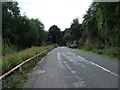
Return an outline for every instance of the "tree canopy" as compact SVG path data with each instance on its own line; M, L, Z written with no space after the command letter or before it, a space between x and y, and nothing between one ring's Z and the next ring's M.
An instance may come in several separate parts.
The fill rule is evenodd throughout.
M79 19L78 18L74 18L72 23L71 23L70 27L68 27L63 31L61 31L59 27L56 25L51 26L48 31L48 32L44 30L44 24L38 19L29 19L26 15L22 16L20 14L20 9L17 2L3 2L2 5L2 13L3 19L2 17L3 29L3 40L8 43L8 42L12 44L16 45L22 48L30 47L33 45L37 45L37 46L41 45L46 42L47 43L48 42L60 44L64 44L64 43L77 41L77 44L79 40L84 39L85 42L88 42L85 44L92 43L98 43L99 45L110 46L116 46L120 45L120 39L119 41L120 35L120 24L120 4L118 3L111 2L107 3L103 2L93 2L90 6L88 10L84 16L84 19L82 23L79 23Z
M42 45L43 41L44 43L47 37L46 34L47 33L44 29L44 24L38 19L29 19L26 15L22 16L20 14L20 8L18 7L18 3L16 2L3 2L2 5L2 13L3 19L2 17L3 29L2 27L3 31L3 38L4 42L8 43L8 42L15 45L21 47L19 48L24 48L33 46L38 45L36 46Z
M109 44L114 46L118 46L118 37L120 33L119 26L120 21L119 17L120 19L118 12L120 12L120 7L119 3L110 2L108 3L102 2L104 3L100 2L102 3L94 3L96 2L92 3L86 14L85 16L84 14L84 20L82 24L82 27L84 31L83 30L83 35L85 35L95 37L99 39L101 39L105 41Z
M54 25L50 27L49 30L49 40L53 43L57 43L58 45L61 41L61 35L62 35L60 30L61 29L57 27L59 26Z

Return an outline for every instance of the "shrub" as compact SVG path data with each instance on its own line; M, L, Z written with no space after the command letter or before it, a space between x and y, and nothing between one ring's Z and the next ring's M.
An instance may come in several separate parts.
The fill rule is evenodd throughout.
M87 50L91 50L92 48L93 47L89 44L88 44L84 46L84 49Z

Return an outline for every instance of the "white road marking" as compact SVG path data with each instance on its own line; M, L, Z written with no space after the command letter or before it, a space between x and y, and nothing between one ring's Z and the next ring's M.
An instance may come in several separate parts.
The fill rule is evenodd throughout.
M60 58L61 60L60 56L60 53L58 51L58 60L61 61Z
M77 55L75 53L69 52L64 52L64 54L71 55L72 56L73 55Z
M50 52L46 55L48 56L51 52Z
M69 69L72 74L76 74L76 71L72 70L72 69L68 64L67 62L63 61L63 62L65 66L64 68L67 67L65 68ZM73 59L72 60L70 56L69 58L66 54L62 53L62 55L64 55L66 59L67 59L75 64L77 64ZM60 62L60 66L63 67L63 63L62 65L61 60L60 53L58 53L58 59Z
M75 60L70 57L74 55L76 55L70 52L68 52L70 53L66 52L61 54L68 60L76 65L78 65L78 64ZM69 56L68 57L68 55L69 55Z
M64 67L61 61L60 53L58 51L57 56L57 57L59 61L59 65L61 68L65 68Z
M45 58L44 56L42 59L38 64L40 64Z
M77 56L80 58L84 60L86 59L80 56Z
M84 62L88 63L88 61L84 58L80 56L76 56L81 59L78 60Z
M70 71L74 74L76 74L76 71Z
M90 63L100 68L105 71L110 73L118 77L120 77L120 76L113 72L101 66L90 61Z
M65 58L69 60L69 61L74 63L76 65L79 63L75 63L77 62L70 57L65 56Z
M93 65L97 66L97 67L102 69L103 70L112 74L118 77L120 77L119 75L103 67L93 62L89 61L84 58L80 56L77 56L80 58L84 61Z
M79 61L81 61L87 63L87 64L92 64L92 65L95 65L96 67L101 68L103 70L107 72L108 72L118 77L120 77L119 75L101 66L99 64L96 64L96 63L89 61L82 57L80 56L77 56L79 58L80 58ZM71 55L71 56L74 56L76 54L71 52L65 52L65 53L62 53L63 56L70 61L73 62L74 64L77 64L75 60L72 59L70 56L69 57L67 55ZM85 67L85 65L82 65L82 67ZM68 54L66 55L66 54Z
M44 70L38 70L34 73L38 74L42 74L46 71Z
M59 47L62 48L68 48L66 47Z
M84 81L78 81L80 82L75 82L74 81L73 86L78 87L85 87L86 86Z
M72 72L72 68L66 63L66 67Z
M82 67L85 67L85 65L82 65Z
M39 60L39 63L37 65L41 63L45 58L44 56L40 62ZM34 68L34 71L37 67L36 65Z
M34 68L34 71L37 67L36 65Z

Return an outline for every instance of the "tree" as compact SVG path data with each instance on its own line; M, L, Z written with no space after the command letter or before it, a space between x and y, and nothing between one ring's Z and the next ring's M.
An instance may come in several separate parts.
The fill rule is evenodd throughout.
M3 2L2 4L2 8L3 14L2 12L3 19L2 17L3 21L3 36L4 42L5 40L7 44L9 42L11 44L18 46L20 48L25 48L30 47L34 45L37 46L35 45L39 46L42 45L43 41L44 43L46 39L44 39L48 36L44 35L47 33L44 30L44 24L38 19L29 19L26 15L22 16L20 15L20 11L18 5L18 3L16 2Z
M50 27L49 30L49 40L53 43L61 44L60 43L61 37L61 33L59 28L55 25L54 25Z
M120 32L119 28L120 28L118 24L120 23L119 17L120 7L119 3L115 3L111 2L112 3L108 3L102 2L104 3L98 3L94 2L94 4L93 2L85 15L84 14L84 19L82 25L83 30L82 35L83 36L85 36L89 38L90 40L91 38L90 42L95 41L95 42L99 41L101 41L97 43L101 43L99 45L103 44L109 46L113 45L114 46L118 46L119 42L119 36ZM99 40L94 40L97 38Z
M77 18L76 17L73 21L72 25L71 23L70 31L72 39L73 40L77 40L78 41L80 39L81 35L81 30L80 32L81 24L79 24L79 19Z
M66 44L70 42L71 41L71 37L70 28L66 28L64 31L63 39L65 43Z
M18 3L16 2L2 2L2 33L3 31L2 35L4 39L6 39L11 42L14 43L14 34L13 34L17 26L16 25L15 17L16 19L18 15L19 16L20 15L20 11L18 5Z
M36 37L36 41L35 39L36 42L36 45L42 45L42 43L45 39L44 38L44 26L42 22L38 19L31 19L30 21L30 25L32 32L33 30L35 34L36 31L36 35L33 37Z

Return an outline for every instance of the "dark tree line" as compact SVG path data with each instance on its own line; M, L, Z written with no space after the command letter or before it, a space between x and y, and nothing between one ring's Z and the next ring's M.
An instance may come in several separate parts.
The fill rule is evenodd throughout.
M2 32L3 40L4 42L10 44L8 43L21 47L19 48L24 48L34 46L32 45L37 46L43 45L41 44L45 42L46 42L47 38L47 33L44 29L44 24L38 19L29 19L26 15L22 16L20 14L20 8L18 7L18 3L16 2L3 2L2 5L2 30L3 34Z
M97 40L102 41L98 44L103 44L105 47L106 45L113 46L118 46L118 45L120 42L118 39L120 38L119 35L120 37L119 33L120 35L120 29L119 31L120 27L120 3L111 2L107 3L103 2L105 3L100 2L102 3L92 3L86 14L85 16L84 14L84 20L82 24L83 31L82 34L83 36L87 36L87 39L88 37L90 42L91 42L97 39Z
M77 43L78 44L81 37L82 37L82 33L81 24L80 25L79 20L80 19L76 18L74 19L73 20L73 21L70 26L70 28L66 28L63 32L63 36L62 41L63 39L63 45L67 45L69 42L70 44L74 43L74 40L76 44Z
M56 25L51 26L48 31L45 31L44 28L44 24L38 19L30 19L26 16L25 15L23 16L20 15L20 10L17 2L3 2L2 5L2 13L3 19L2 17L3 29L3 41L8 43L8 42L15 45L23 48L30 47L34 45L35 47L35 45L39 46L47 43L48 44L52 44L56 43L60 45L65 45L68 43L82 43L79 41L84 41L86 45L87 44L97 44L101 45L101 47L113 46L117 47L116 46L120 45L120 39L119 41L120 35L119 36L120 33L120 4L118 3L111 2L107 3L102 2L96 3L98 2L93 2L84 16L84 19L82 23L80 24L78 18L73 19L73 21L70 26L71 27L67 28L63 31Z
M82 35L81 32L81 24L79 23L79 19L77 18L75 18L72 23L70 27L70 28L65 29L64 31L60 31L60 27L59 29L58 26L54 25L50 27L49 32L49 41L51 41L53 43L57 43L59 45L67 45L67 42L71 42L75 41L77 44Z
M65 42L72 42L76 40L76 41L84 41L86 45L87 44L98 44L101 48L113 46L114 47L118 47L120 44L120 26L120 3L110 2L93 2L90 6L88 10L84 16L84 20L83 20L82 24L79 24L79 20L78 19L74 19L72 24L71 24L70 28L66 28L64 32L64 38ZM80 43L82 42L78 42Z

